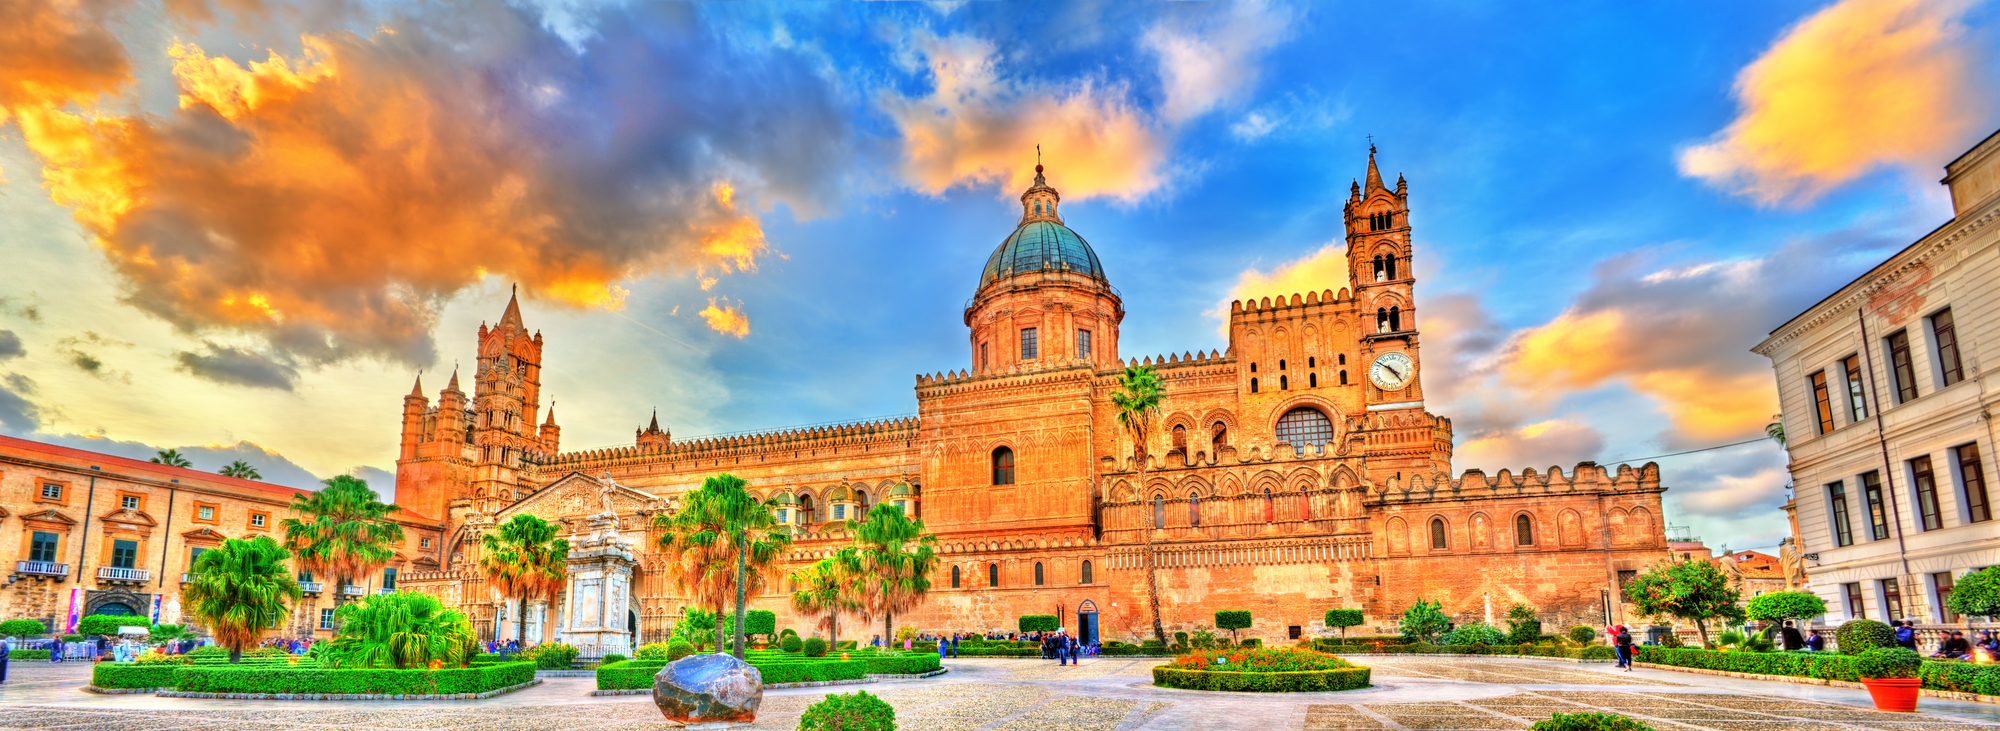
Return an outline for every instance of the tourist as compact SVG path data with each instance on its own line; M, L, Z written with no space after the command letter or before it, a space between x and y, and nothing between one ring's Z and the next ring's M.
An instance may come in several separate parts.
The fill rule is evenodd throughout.
M954 634L951 640L950 644L951 658L958 658L958 651L959 643L961 638L958 634Z
M1940 643L1938 652L1931 657L1946 659L1968 659L1971 653L1971 645L1961 631L1950 631Z
M1632 671L1633 657L1633 641L1631 633L1624 625L1619 625L1613 628L1613 640L1618 660L1618 667L1630 672Z
M1808 636L1805 640L1804 644L1807 651L1817 652L1825 650L1825 639L1818 630L1811 630Z
M0 639L0 684L5 684L7 672L11 651L11 641Z
M1917 651L1917 636L1912 622L1901 620L1896 620L1891 623L1894 628L1895 642L1902 647L1913 651Z
M1797 651L1805 645L1800 633L1791 620L1786 620L1780 632L1782 650L1789 651Z
M1973 644L1973 659L1978 662L1987 663L2000 659L2000 639L1996 639L1995 633L1990 630L1980 632L1980 640Z

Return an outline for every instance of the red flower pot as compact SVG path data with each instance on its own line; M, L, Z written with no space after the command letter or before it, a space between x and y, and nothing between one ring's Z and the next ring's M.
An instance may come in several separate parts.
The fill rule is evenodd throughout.
M1922 680L1918 678L1864 678L1860 680L1868 689L1877 710L1896 712L1915 712Z

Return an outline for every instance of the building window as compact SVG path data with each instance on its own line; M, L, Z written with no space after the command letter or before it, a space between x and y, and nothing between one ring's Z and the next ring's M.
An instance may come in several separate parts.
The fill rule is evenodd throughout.
M262 528L267 526L268 520L268 516L261 513L251 513L249 521L250 525L254 528Z
M1346 365L1347 361L1347 356L1343 353L1337 355L1337 365Z
M1085 584L1090 584L1094 582L1092 561L1086 560L1081 563L1080 583Z
M1300 407L1288 411L1279 419L1275 431L1277 441L1291 444L1295 451L1295 457L1303 455L1307 445L1323 445L1333 440L1334 434L1333 426L1329 418L1321 411L1308 407Z
M1279 363L1280 370L1283 371L1287 369L1287 363L1285 360L1281 359Z
M1392 306L1389 310L1389 317L1390 331L1394 332L1403 330L1402 325L1402 314L1399 306Z
M120 501L121 509L128 511L139 511L141 506L140 497L133 495L120 495Z
M1939 371L1943 386L1950 386L1963 380L1963 371L1951 310L1946 308L1930 318L1939 361Z
M1631 581L1635 580L1638 572L1635 570L1621 570L1617 572L1617 581L1621 592Z
M58 560L58 534L44 531L33 531L31 538L29 560L33 561L54 563Z
M961 588L961 567L953 566L951 574L951 588Z
M1309 357L1308 366L1310 368L1316 368L1316 357Z
M1967 508L1967 523L1985 522L1992 519L1991 506L1983 474L1983 468L1976 444L1968 444L1955 449L1960 471L1960 480Z
M193 547L189 549L189 556L188 565L192 568L202 554L210 549L206 547Z
M1850 422L1859 422L1867 417L1863 387L1861 365L1858 355L1851 355L1841 361L1845 375L1845 379L1850 415Z
M1907 331L1900 330L1888 337L1887 342L1891 367L1892 386L1898 395L1898 403L1905 403L1917 398L1919 394L1914 374L1914 369Z
M1900 590L1897 579L1892 578L1880 580L1880 587L1884 601L1885 619L1892 620L1904 618L1904 611L1901 599Z
M321 609L320 616L319 629L326 630L330 630L334 629L335 609Z
M1021 332L1021 359L1030 360L1038 357L1037 328L1023 328Z
M1191 491L1188 498L1189 508L1189 519L1191 527L1200 527L1200 515L1199 498L1197 493Z
M837 502L833 504L833 520L845 520L845 509L846 505L843 503Z
M1934 474L1929 456L1925 455L1908 461L1910 467L1920 521L1920 529L1924 531L1936 530L1942 527Z
M1378 308L1377 313L1377 333L1385 333L1390 332L1389 323L1389 317L1387 308Z
M995 449L992 453L992 485L1009 485L1015 483L1015 465L1014 454L1010 448L1003 446Z
M1837 481L1827 485L1834 538L1836 547L1845 547L1853 544L1848 504L1843 482Z
M1317 388L1317 374L1312 372L1309 376L1309 387L1313 388Z
M1092 333L1088 330L1079 330L1077 338L1077 350L1079 358L1090 358L1092 351Z
M135 568L138 549L137 541L116 538L113 542L112 558L111 563L113 567L125 569Z
M1347 370L1341 370L1339 373L1339 385L1349 385L1348 374Z
M1176 425L1172 431L1172 451L1186 452L1186 429L1184 425Z
M1155 494L1153 509L1154 515L1154 529L1163 531L1165 520L1164 496L1160 494Z
M1950 571L1933 573L1932 577L1936 592L1936 605L1944 623L1957 623L1961 617L1949 609L1948 602L1954 587L1954 578Z
M1219 454L1223 448L1227 446L1227 425L1223 422L1219 421L1213 424L1212 431L1211 444L1215 453Z
M1272 492L1269 488L1265 488L1263 492L1263 506L1264 522L1269 523L1274 522L1274 502Z
M392 591L396 590L398 569L394 567L385 567L383 571L381 584L381 588L385 590Z
M1044 569L1044 565L1040 562L1036 562L1034 566L1034 585L1041 586L1045 584Z
M197 511L196 520L200 522L215 522L216 517L216 507L212 505L197 505Z
M1865 617L1865 608L1861 583L1844 583L1843 588L1847 605L1848 619L1857 619Z
M41 499L49 501L58 501L62 500L64 486L57 483L43 483L41 491Z
M1436 518L1431 521L1430 527L1431 541L1431 548L1435 550L1448 549L1448 539L1445 522L1440 518Z
M1302 636L1302 626L1292 625L1288 627L1288 637L1292 640L1299 640Z
M420 539L420 548L424 550L428 550L432 547L432 542L431 538L426 537Z
M1280 386L1281 390L1288 390L1288 375L1280 375Z
M999 576L997 562L988 566L989 587L999 587Z
M1257 378L1254 377L1250 379L1250 393L1256 393L1259 391L1259 383Z
M1258 372L1258 366L1256 362L1252 362L1250 365L1250 372L1254 373Z
M1533 522L1529 515L1521 514L1516 517L1515 521L1516 543L1520 546L1534 546Z
M1814 407L1819 434L1826 434L1832 431L1834 427L1832 410L1826 375L1825 371L1819 371L1809 375L1809 381L1814 401Z
M302 570L297 573L296 580L301 583L313 582L313 574L309 571Z
M980 358L979 366L982 371L989 369L988 350L988 344L983 342L980 345Z
M1871 471L1862 476L1865 497L1870 515L1872 540L1886 540L1889 536L1889 525L1879 472Z

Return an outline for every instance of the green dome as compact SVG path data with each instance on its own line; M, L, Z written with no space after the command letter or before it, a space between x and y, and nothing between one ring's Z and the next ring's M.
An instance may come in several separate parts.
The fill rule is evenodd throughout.
M1033 220L1021 225L995 249L986 265L980 283L980 287L1009 276L1040 271L1054 272L1067 271L1108 283L1099 260L1089 245L1076 233L1062 224L1048 220Z

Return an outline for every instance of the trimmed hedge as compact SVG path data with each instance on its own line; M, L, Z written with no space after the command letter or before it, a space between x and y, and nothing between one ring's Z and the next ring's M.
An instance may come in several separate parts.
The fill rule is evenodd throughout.
M114 689L158 688L175 686L175 671L187 666L176 664L148 664L110 663L97 663L93 668L91 684L99 688Z
M939 670L942 665L940 656L934 654L921 654L916 655L861 657L868 667L867 672L873 674L919 674Z
M1370 668L1362 667L1320 671L1274 672L1265 673L1189 670L1161 666L1153 668L1154 684L1158 686L1194 690L1253 692L1315 692L1349 690L1370 687Z
M49 660L51 656L51 651L46 649L24 649L11 651L8 655L12 661Z
M1529 731L1654 731L1649 726L1623 715L1608 713L1584 713L1572 714L1554 713L1551 718L1536 722Z
M1395 645L1385 643L1378 647L1372 644L1350 643L1346 644L1315 642L1315 649L1323 652L1338 653L1421 654L1478 655L1543 657L1577 659L1613 659L1616 651L1607 646L1568 647L1555 645L1511 645L1507 644L1437 645L1418 643Z
M1664 665L1744 673L1859 682L1860 674L1856 656L1825 652L1784 652L1762 653L1726 652L1687 648L1668 648L1642 646L1637 648L1639 661ZM1926 689L2000 696L2000 665L1983 665L1954 660L1924 659L1917 673Z
M1925 660L1918 672L1925 688L1948 691L1974 693L1991 696L2000 696L2000 665L1982 665L1960 660Z
M848 660L812 660L773 654L750 656L747 661L761 673L764 683L768 684L863 679L868 673L899 674L924 672L938 668L937 656L921 657L877 657ZM648 689L653 688L654 676L669 663L633 660L599 667L595 673L598 690ZM925 661L931 663L927 669L911 670Z
M602 665L595 672L597 690L610 690L649 689L653 687L654 676L668 663L660 661L638 660L630 660L624 662Z
M480 693L529 682L535 678L535 663L523 661L475 667L436 670L408 669L245 668L235 667L183 666L173 668L173 685L177 691L203 693L434 695L445 694Z
M960 646L959 656L972 657L1040 657L1041 651L1036 647L1020 648L988 645L975 647Z

